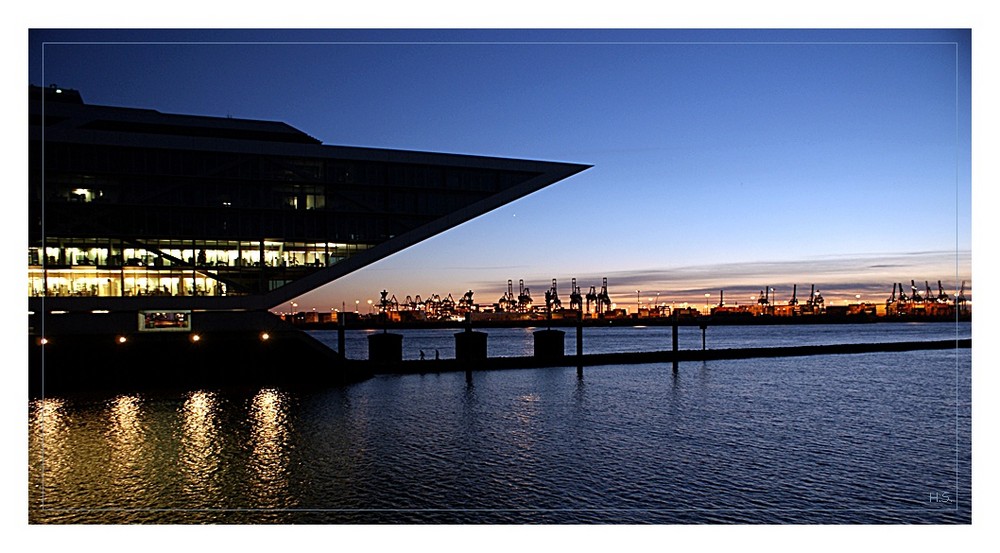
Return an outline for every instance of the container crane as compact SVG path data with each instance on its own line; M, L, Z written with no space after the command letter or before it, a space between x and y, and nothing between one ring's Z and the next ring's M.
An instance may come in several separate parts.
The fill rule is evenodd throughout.
M450 316L454 314L456 305L456 303L451 293L449 293L446 298L443 299L440 304L440 309L442 314Z
M915 285L915 281L911 279L911 302L922 302L925 300L920 295L916 286Z
M824 305L824 300L820 291L815 289L815 285L811 285L811 291L809 301L808 299L806 304L813 308L822 308Z
M380 293L379 310L380 313L385 313L389 310L390 302L387 298L388 294L387 290L384 290ZM395 300L395 296L393 296L393 300Z
M597 304L598 296L595 287L591 286L589 291L586 295L586 312L590 314L591 307L591 303Z
M798 305L799 302L797 298L797 284L793 284L793 294L792 298L788 301L788 305L789 305L793 306Z
M458 307L461 310L471 311L474 305L473 298L473 292L474 291L470 290L465 293L461 299L459 300Z
M557 279L552 279L552 283L551 287L545 294L546 309L549 311L562 309L561 305L561 301L558 297L557 286Z
M570 307L571 310L582 310L583 297L580 289L577 284L576 278L573 278L571 282Z
M515 303L512 286L512 280L508 279L507 288L507 292L498 300L497 309L502 312L509 312L514 310Z
M938 280L938 285L939 293L938 291L937 301L940 303L947 303L949 299L948 294L944 290L942 284L940 280Z
M896 295L896 290L897 284L893 282L893 287L891 296L886 300L886 306L890 305L895 304L897 300Z
M532 303L532 299L530 295L530 289L525 287L523 279L519 279L519 284L518 307L518 311L523 313L531 310Z
M966 281L962 281L961 289L960 290L955 301L960 315L963 311L967 303L967 299L964 293L966 284Z
M426 312L432 315L438 314L442 301L438 294L432 294L429 299L425 303L425 308Z
M762 290L758 293L757 299L757 303L761 305L762 305L766 304L766 300L764 295L766 291Z
M607 277L604 277L602 283L602 288L600 292L597 296L597 312L602 313L609 311L612 303L607 289Z

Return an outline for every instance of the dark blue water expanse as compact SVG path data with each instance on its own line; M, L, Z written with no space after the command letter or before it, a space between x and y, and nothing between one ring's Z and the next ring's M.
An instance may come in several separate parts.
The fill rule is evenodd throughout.
M704 344L707 349L721 349L921 341L961 339L971 338L971 322L956 323L886 323L815 325L728 325L710 326L705 330ZM589 327L583 329L583 353L624 353L671 350L672 345L672 329L668 326L633 327ZM433 359L436 354L445 359L455 357L455 335L460 329L408 329L391 331L403 335L403 359L416 361L423 350L426 359ZM534 347L533 333L540 328L492 328L480 330L488 334L487 348L489 357L532 356ZM367 337L382 330L353 330L345 332L345 352L348 359L368 359ZM698 326L681 326L678 330L678 348L683 349L702 349L702 332ZM309 332L335 351L338 347L336 329ZM576 328L561 328L565 333L565 354L576 354Z
M587 367L581 379L573 367L480 372L398 376L380 376L351 386L310 390L274 389L199 390L183 393L51 397L29 403L29 518L32 523L393 523L971 523L971 349L680 363L677 373L661 364Z

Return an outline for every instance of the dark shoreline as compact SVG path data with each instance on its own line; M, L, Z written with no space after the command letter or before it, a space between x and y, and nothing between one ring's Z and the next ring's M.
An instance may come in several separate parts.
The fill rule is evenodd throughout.
M858 315L751 316L735 315L696 316L679 317L675 320L670 317L648 318L602 318L577 320L573 318L490 320L456 321L427 321L387 322L373 318L347 321L344 325L345 330L387 330L442 329L487 328L533 328L548 327L573 328L577 326L588 327L628 327L651 326L701 326L744 325L742 326L858 324L903 323L950 323L971 322L971 316L954 317L904 316L885 317ZM337 330L341 326L336 322L296 322L291 325L300 330Z

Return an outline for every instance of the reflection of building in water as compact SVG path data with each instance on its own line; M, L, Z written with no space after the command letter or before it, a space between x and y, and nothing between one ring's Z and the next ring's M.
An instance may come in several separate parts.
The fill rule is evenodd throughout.
M250 419L252 423L252 450L249 462L253 507L258 508L288 507L288 451L289 421L287 413L287 396L273 389L262 389L253 399L250 410Z
M266 311L400 250L585 169L582 165L407 151L331 146L281 122L167 114L158 111L87 104L79 92L51 87L30 87L28 291L32 348L47 338L46 363L70 366L83 360L100 366L122 355L93 349L87 344L137 331L138 311L193 311L190 332L228 332L233 339L251 338L237 347L231 340L227 349L246 352L249 361L282 347L273 327L283 324ZM175 346L183 338L176 335L126 340L133 349L146 348L141 360L147 364L164 358L176 366L188 352ZM294 352L303 363L307 352L324 351L318 342L287 326L283 329L298 342ZM185 360L195 360L218 341L203 338L200 350ZM254 340L264 331L273 339L265 352ZM60 351L74 335L91 334ZM69 376L46 370L47 380ZM336 361L313 352L316 361Z

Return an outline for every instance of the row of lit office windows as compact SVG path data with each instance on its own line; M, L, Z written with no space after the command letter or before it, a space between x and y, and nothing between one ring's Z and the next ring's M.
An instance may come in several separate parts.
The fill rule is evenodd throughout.
M245 242L204 242L193 248L189 242L185 247L179 247L179 243L162 243L148 242L150 248L114 246L105 241L91 240L63 240L62 244L29 248L28 266L158 267L262 267L323 267L332 265L370 247L366 244L323 243Z
M192 275L190 271L182 273L177 271L144 271L140 269L129 269L117 271L109 271L78 269L63 269L51 270L29 269L29 296L68 297L82 297L93 296L110 297L133 296L218 296L235 295L235 291L229 289L226 284L208 276L200 274Z

